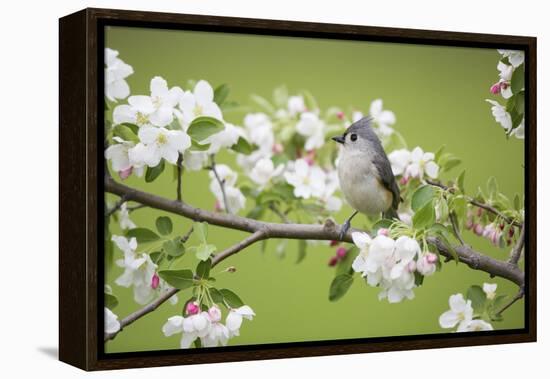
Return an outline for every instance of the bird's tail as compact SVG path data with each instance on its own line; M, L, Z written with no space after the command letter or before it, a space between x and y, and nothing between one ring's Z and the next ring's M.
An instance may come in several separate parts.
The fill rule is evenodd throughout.
M388 210L383 213L383 218L392 220L393 219L400 220L400 219L396 210L392 207L391 206Z

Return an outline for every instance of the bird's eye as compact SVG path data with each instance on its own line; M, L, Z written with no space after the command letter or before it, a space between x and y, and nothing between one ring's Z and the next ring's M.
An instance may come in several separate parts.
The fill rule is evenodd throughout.
M350 136L350 140L352 141L356 141L357 139L357 135L355 134L351 134Z

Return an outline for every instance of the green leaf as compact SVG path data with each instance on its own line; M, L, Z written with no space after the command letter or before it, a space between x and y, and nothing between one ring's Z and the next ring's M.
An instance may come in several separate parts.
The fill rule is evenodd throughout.
M251 154L254 150L252 146L245 138L241 137L240 136L237 142L237 143L232 146L231 145L231 149L239 153L247 155Z
M524 66L522 65L515 69L512 75L511 81L511 85L512 93L515 94L519 93L524 87L525 75L524 70Z
M432 202L432 201L435 196L435 191L432 185L424 185L417 189L412 196L411 205L413 211L417 211L422 208L427 204Z
M423 229L432 225L435 221L435 210L433 206L432 202L427 202L424 206L414 213L413 218L413 225L415 229Z
M200 260L205 261L209 259L212 253L216 252L216 246L211 244L206 244L204 243L196 247L196 251L195 253L196 257Z
M244 305L243 301L240 299L238 295L228 289L220 289L219 291L223 296L224 301L232 308L236 308L240 307Z
M464 193L465 192L464 185L465 174L466 172L464 169L458 177L457 181L457 185L460 191Z
M135 229L131 229L126 232L126 236L129 238L135 237L138 243L147 243L155 241L159 239L160 237L154 232L149 229L145 228L133 228Z
M488 179L487 187L489 194L490 198L491 197L495 196L498 191L498 184L496 178L493 176Z
M210 144L209 143L205 144L201 144L195 141L196 140L191 140L191 147L188 149L191 151L206 151L210 148Z
M329 291L329 301L336 301L343 297L347 292L351 286L353 282L353 276L347 273L346 274L342 274L335 277L331 283Z
M111 294L105 293L104 296L104 305L111 310L117 306L119 302L117 297Z
M419 287L420 286L423 284L424 276L417 271L414 272L414 277L415 285Z
M205 243L207 242L208 232L208 223L204 222L195 222L193 228L200 241L200 242Z
M168 235L172 233L173 227L172 222L170 218L166 216L161 216L156 219L156 227L160 234L163 235Z
M187 269L182 270L163 270L158 272L158 275L163 279L171 286L177 289L182 290L192 287L194 284L194 276L192 271Z
M304 240L299 240L298 243L298 255L296 260L296 264L300 263L301 262L305 259L307 251L307 242Z
M248 212L246 216L247 218L256 219L254 220L260 219L263 215L266 209L263 205L257 205Z
M459 196L454 196L451 201L451 208L452 212L454 212L459 220L463 219L466 214L467 210L467 206L468 202L466 198L462 195L457 195Z
M214 102L219 105L221 106L224 102L228 96L230 91L230 87L226 84L220 84L214 91Z
M145 176L145 181L148 183L152 182L163 172L165 167L165 163L162 159L159 164L157 166L150 168L152 167L147 167L146 173Z
M482 314L484 310L487 298L485 293L481 287L477 285L473 285L468 289L466 298L472 301L472 307L475 313Z
M174 238L176 239L165 241L163 244L163 251L169 256L173 257L177 257L182 256L185 252L185 248L181 241L179 237Z
M446 145L442 145L435 153L434 155L434 159L438 164L440 161L440 159L443 153L445 148L446 148Z
M194 119L191 123L187 131L187 133L191 138L197 142L201 142L213 135L222 131L225 127L222 121L212 117L205 116L201 116Z
M161 251L157 251L149 254L151 259L153 263L158 264L162 261L163 257L164 257L162 252Z
M211 261L212 260L208 259L204 261L200 261L197 266L196 271L197 276L201 278L208 278L210 273L211 265Z
M223 294L217 289L213 287L209 289L209 291L210 295L214 303L221 304L223 304Z
M252 93L251 98L252 102L257 106L263 111L267 113L272 114L276 111L275 110L273 106L269 101L262 97L258 95Z
M449 171L460 164L462 161L461 159L457 157L452 156L448 158L447 158L444 165L443 166L443 170L445 171Z
M118 124L113 127L113 136L119 137L123 139L125 141L138 143L139 139L136 133L134 133L130 127L124 124Z

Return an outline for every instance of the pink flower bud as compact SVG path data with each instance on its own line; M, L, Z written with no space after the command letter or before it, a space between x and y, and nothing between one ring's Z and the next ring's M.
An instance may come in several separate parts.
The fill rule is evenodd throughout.
M221 313L220 309L215 305L213 305L208 311L208 313L209 317L212 322L219 322L221 319L222 314Z
M501 84L498 82L491 86L490 91L492 94L496 95L500 93L501 91Z
M474 224L473 230L476 235L481 236L483 235L484 231L484 227L480 224Z
M199 313L200 309L199 304L196 302L188 302L186 306L186 307L185 311L187 315L194 315Z
M127 179L132 173L133 169L133 168L131 165L129 168L122 170L118 172L120 178L123 180Z
M402 178L401 176L400 182L399 180L400 185L405 186L409 182L409 178L404 176Z
M514 232L515 232L513 227L511 227L508 232L508 235L510 238L514 236Z
M215 211L219 212L223 210L221 206L221 203L217 200L216 199L214 207Z
M272 152L275 154L281 154L284 150L284 149L283 145L279 143L275 143L272 148Z
M152 289L156 289L158 288L160 283L160 279L156 272L152 277L151 282L151 287Z
M465 223L466 230L467 229L469 230L472 229L474 224L472 219L470 218L468 218Z
M344 258L346 256L347 252L346 248L342 247L339 247L336 251L336 256L341 259L342 258Z
M416 269L416 262L414 261L410 261L407 266L407 270L410 272L414 272Z
M339 260L337 256L332 256L334 257L331 257L328 263L329 266L332 267L336 266L336 264L337 264Z
M336 114L336 115L338 119L342 120L346 117L345 116L344 112L341 111Z
M482 208L478 208L477 212L477 216L480 217L483 215L483 210Z
M438 260L438 256L435 254L431 253L427 253L426 255L426 259L427 263L431 264L435 264Z
M316 154L315 150L314 150L307 152L307 153L304 158L306 162L307 162L309 166L313 166L315 160L315 156Z
M386 228L380 228L379 230L378 228L377 235L382 235L388 237L389 235L389 230Z
M330 243L330 247L334 247L339 245L340 243L340 242L335 240L331 240Z

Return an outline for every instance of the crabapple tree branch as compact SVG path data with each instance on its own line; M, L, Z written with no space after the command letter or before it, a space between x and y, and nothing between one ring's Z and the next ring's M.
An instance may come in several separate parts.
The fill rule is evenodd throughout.
M194 207L185 203L167 199L159 196L129 187L115 181L107 175L105 181L105 190L119 196L124 196L128 199L157 209L177 214L198 222L206 222L213 225L253 233L261 231L263 239L276 238L314 240L338 240L339 233L341 228L329 219L322 225L316 224L275 223L260 221L225 213L216 213ZM515 264L498 260L479 253L468 246L461 245L454 248L459 260L473 269L484 271L493 276L498 276L514 282L519 286L524 285L524 273ZM440 254L448 258L452 258L453 254L443 242L436 238L430 238L429 242L437 248ZM343 241L352 242L352 233L359 230L351 229L344 235Z
M111 333L105 333L104 338L105 342L114 338L124 328L147 314L152 312L178 292L180 289L172 288L152 302L129 315L120 321L120 328L117 332ZM240 242L217 254L212 259L211 267L214 267L221 262L231 256L243 250L247 247L266 238L265 232L262 230L258 230Z

